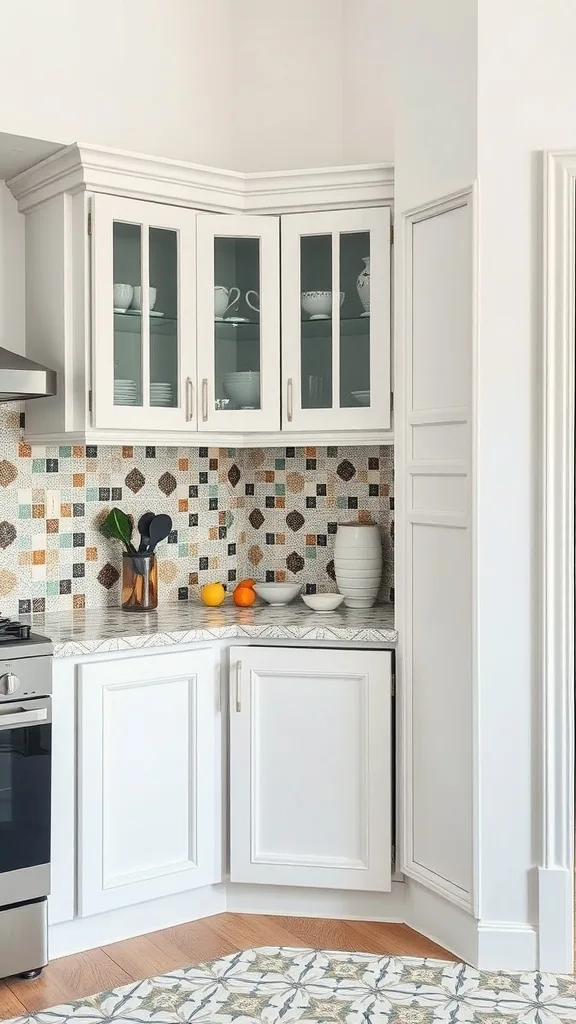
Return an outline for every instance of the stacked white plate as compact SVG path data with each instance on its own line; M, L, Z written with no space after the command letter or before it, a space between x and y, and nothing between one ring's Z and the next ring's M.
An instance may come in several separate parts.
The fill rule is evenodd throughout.
M153 406L171 407L173 404L173 387L171 383L167 382L151 382L150 387L150 404Z
M260 401L260 371L237 371L225 373L223 377L223 385L226 393L232 401L242 409L251 409L259 407Z
M130 380L114 379L114 405L138 405L138 397L136 383Z

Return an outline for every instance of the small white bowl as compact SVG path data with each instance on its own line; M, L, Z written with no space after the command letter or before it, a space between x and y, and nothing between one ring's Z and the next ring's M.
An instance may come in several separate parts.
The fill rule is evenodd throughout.
M332 291L309 291L301 293L301 304L304 311L310 315L311 319L328 319L332 310ZM340 292L340 306L342 305L345 296L345 292Z
M125 312L128 308L132 300L134 290L132 285L123 283L115 283L113 287L113 301L114 309L116 310Z
M135 286L133 290L133 296L131 304L131 308L135 310L140 311L142 307L142 286ZM149 286L149 309L152 311L155 305L157 291L155 287Z
M318 613L325 614L333 612L337 609L344 599L344 595L333 593L322 593L320 594L301 594L302 599L307 606Z
M301 583L269 582L267 583L255 583L254 588L257 595L268 603L273 606L281 606L286 605L296 597L301 590Z

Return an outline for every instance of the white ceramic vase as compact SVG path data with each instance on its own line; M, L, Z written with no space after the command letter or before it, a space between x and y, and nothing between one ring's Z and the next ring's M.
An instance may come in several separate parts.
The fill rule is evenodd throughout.
M356 285L359 298L364 310L364 314L369 314L370 310L370 256L363 259L365 266L358 276Z
M344 596L344 604L351 608L370 608L378 596L382 573L382 551L380 531L377 524L356 523L338 524L334 550L334 567L339 592Z

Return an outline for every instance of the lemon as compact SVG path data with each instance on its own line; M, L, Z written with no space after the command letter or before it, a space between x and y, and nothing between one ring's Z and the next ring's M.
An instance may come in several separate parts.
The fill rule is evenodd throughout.
M226 592L222 584L217 582L205 585L200 592L201 599L206 605L214 607L218 606L223 602L226 595Z

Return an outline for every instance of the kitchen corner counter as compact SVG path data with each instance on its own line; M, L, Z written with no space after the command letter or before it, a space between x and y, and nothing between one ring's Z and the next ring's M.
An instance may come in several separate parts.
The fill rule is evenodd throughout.
M328 616L314 613L301 604L275 608L258 603L254 608L242 609L227 601L225 607L209 608L199 603L185 603L161 606L156 612L148 613L123 612L120 608L99 608L21 617L32 624L34 632L45 635L53 641L55 658L74 657L123 650L162 647L229 638L247 638L277 640L326 641L375 644L391 647L397 642L397 633L394 627L394 609L392 605L378 605L366 610L340 609Z

